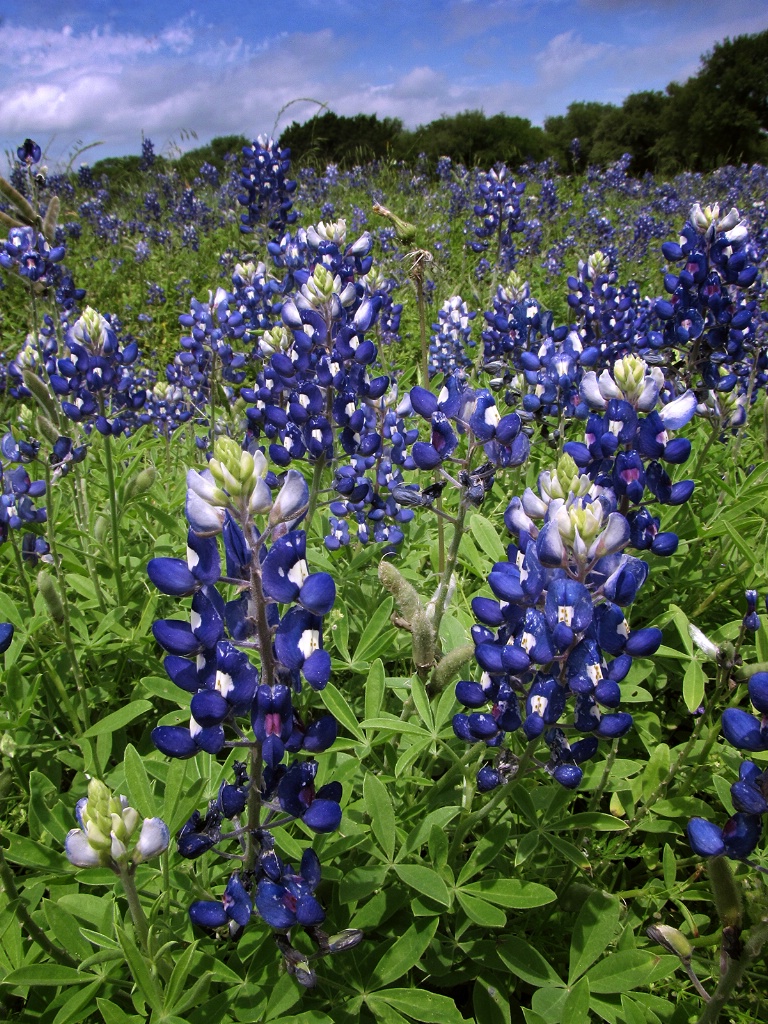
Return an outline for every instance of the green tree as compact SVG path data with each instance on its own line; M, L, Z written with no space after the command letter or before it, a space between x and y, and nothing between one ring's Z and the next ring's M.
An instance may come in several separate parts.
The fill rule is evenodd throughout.
M282 134L279 140L281 147L290 147L292 158L295 162L323 169L328 163L335 163L342 167L348 167L390 155L395 141L402 131L402 122L393 118L378 119L376 115L359 114L352 117L341 116L329 111L302 124L293 122Z
M614 105L597 102L575 102L570 104L565 115L552 116L545 119L544 130L548 142L554 155L563 168L568 168L572 162L570 147L573 139L579 138L581 153L581 165L591 162L591 154L594 143L604 119L619 111Z
M711 52L703 56L701 70L683 84L671 83L667 88L668 100L655 149L656 158L662 170L671 171L680 168L707 171L727 163L762 162L768 158L768 30L758 34L741 36L716 44Z
M637 176L657 170L657 159L654 150L659 138L660 127L664 118L669 97L663 93L655 91L644 91L629 95L620 108L614 108L605 113L598 123L588 155L588 162L604 166L617 160L626 152L632 155L631 172Z
M501 114L488 117L481 110L469 110L450 116L446 115L403 135L400 141L402 157L410 159L423 152L433 163L441 156L449 156L453 161L469 166L477 165L488 168L500 160L514 166L529 160L540 160L549 155L549 149L542 129L532 125L528 119Z

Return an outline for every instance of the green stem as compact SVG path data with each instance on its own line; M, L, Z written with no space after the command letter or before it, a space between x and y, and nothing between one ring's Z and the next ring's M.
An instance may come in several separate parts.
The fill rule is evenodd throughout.
M215 405L216 383L216 355L213 351L212 356L210 379L210 398L209 403L210 413L209 436L209 445L212 450L215 438Z
M258 851L254 832L259 828L261 812L262 764L262 752L261 743L256 742L251 745L250 752L250 781L247 807L248 823L245 857L243 866L246 871L251 870L255 864Z
M125 600L120 559L120 541L118 523L117 497L111 443L111 435L105 435L104 440L104 450L110 510L112 542L112 552L118 601L121 607L125 605ZM103 416L103 403L100 403L102 408Z
M30 615L30 617L34 617L34 599L24 567L19 549L15 531L11 530L10 535L18 575L21 582Z
M62 627L59 631L68 655L80 701L85 731L90 727L90 710L88 705L84 682L72 639L71 619L68 599L57 544L55 524L55 500L49 463L45 463L47 506L47 534L62 607L63 619Z
M716 989L698 1019L697 1024L715 1024L719 1019L721 1011L732 994L741 981L748 967L761 955L763 948L768 940L768 921L763 920L751 928L742 952L738 958L729 959L727 968L722 976Z
M144 951L149 957L149 926L136 889L133 872L130 867L120 865L120 877L127 900L134 925Z
M82 482L81 478L76 478L73 474L69 474L72 485L73 509L79 534L84 539L90 536L90 531L88 527L88 517L84 506L82 493L79 486ZM101 587L98 573L90 551L84 546L84 561L95 591L100 611L104 616L108 610Z
M312 479L310 487L308 508L306 518L303 525L306 536L309 537L312 520L317 506L319 495L321 491L322 476L326 463L325 456L323 453L314 464Z
M610 750L607 756L602 774L597 787L591 795L588 807L589 812L597 809L599 803L609 779L611 770L616 759L619 743L619 739L614 739Z
M426 312L424 291L423 284L423 277L420 271L414 274L414 279L417 295L417 301L420 331L421 355L421 383L424 388L429 388L428 347L426 321Z
M464 523L468 507L462 495L460 500L450 545L447 555L444 571L442 573L435 600L434 627L435 635L438 634L440 623L444 613L450 587L450 583L454 573L458 558L459 549L464 530Z
M0 880L10 908L14 913L22 928L26 930L31 939L54 960L60 964L72 967L78 967L78 961L64 950L52 943L48 937L33 920L29 914L15 883L15 878L12 871L5 858L2 846L0 846Z

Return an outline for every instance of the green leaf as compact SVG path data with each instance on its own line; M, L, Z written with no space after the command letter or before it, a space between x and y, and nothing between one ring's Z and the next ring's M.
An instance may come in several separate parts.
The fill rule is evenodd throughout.
M85 1016L83 1009L91 1004L94 996L103 986L103 979L98 978L89 985L79 990L74 990L61 1006L53 1020L52 1024L69 1024L73 1021L82 1021Z
M537 1013L549 1024L567 1024L566 1019L563 1015L564 1007L569 994L567 988L559 988L545 987L537 990L533 995L531 1002L532 1009Z
M155 803L145 766L141 757L132 744L127 744L124 755L124 768L127 793L131 806L138 810L143 817L155 817Z
M85 984L93 981L93 975L79 971L74 968L51 963L23 966L7 974L0 982L7 985L55 987L65 985Z
M74 822L71 816L71 808L66 808L66 823L62 819L63 806L59 796L59 790L44 774L33 770L29 775L29 816L30 830L34 836L39 836L47 831L62 849L67 834Z
M464 1018L451 998L425 989L409 988L388 988L369 997L368 1001L383 1001L399 1011L418 1021L430 1024L464 1024Z
M394 866L399 878L407 885L426 896L445 906L450 906L450 895L443 879L432 869L422 865L399 864Z
M384 1000L380 998L375 994L371 994L365 998L375 1018L383 1024L410 1024L410 1022Z
M183 951L176 961L170 978L165 988L163 1000L164 1010L170 1012L180 1008L179 1004L186 996L189 985L188 981L190 974L192 962L197 953L197 942L193 942Z
M349 620L346 609L340 608L338 617L334 616L331 625L330 634L339 653L344 660L349 663L351 660L348 644Z
M386 787L377 776L368 773L365 777L363 785L363 795L366 811L370 815L373 834L389 860L393 859L396 838L395 821L395 814L389 794Z
M506 553L497 531L488 519L476 512L472 516L469 524L470 530L479 547L480 551L486 554L495 562L506 561Z
M270 1020L270 1024L334 1024L333 1019L323 1012L319 1010L307 1010L297 1015L293 1015L286 1017L281 1017L278 1019Z
M413 722L405 721L393 716L385 717L381 716L374 718L364 720L361 724L363 729L377 731L382 730L389 731L421 737L427 739L431 739L431 734L427 732L420 726ZM323 689L321 696L326 692Z
M158 1013L162 1010L162 992L158 981L154 978L142 953L128 935L120 927L116 928L118 938L131 974L136 985L146 1002Z
M11 834L7 838L9 845L4 851L5 857L8 861L25 867L42 868L57 872L65 872L71 867L61 851L51 849L28 838Z
M410 678L409 685L410 693L415 707L423 723L430 732L432 732L434 725L428 696L422 680L416 675Z
M113 733L118 731L134 720L152 709L153 705L147 700L139 699L108 715L89 728L83 735L85 739L107 733Z
M473 988L473 1008L476 1020L481 1021L485 1024L511 1024L511 1017L509 1003L504 996L504 985L502 979L498 979L492 975L478 977Z
M589 870L590 866L589 862L584 853L573 844L555 835L549 833L545 833L546 841L567 860L582 870Z
M366 865L353 868L342 877L339 887L339 901L343 904L354 902L364 899L383 886L388 870L385 866L375 865Z
M688 656L692 657L694 652L693 643L688 630L689 622L687 615L680 607L675 604L669 604L669 611L682 640L684 649Z
M369 984L371 988L380 989L400 978L419 961L429 945L437 929L438 918L418 918L413 923L378 960Z
M516 936L506 940L499 945L497 951L499 956L512 973L526 982L537 987L548 986L562 987L563 983L555 971L536 949L523 939Z
M332 682L328 682L326 686L320 691L320 696L327 709L337 720L349 732L360 742L365 742L365 737L350 706L339 690Z
M500 852L507 844L510 832L510 824L502 822L489 830L483 837L479 839L471 855L462 868L457 881L461 885L479 872L488 864L492 863Z
M595 890L589 897L581 908L574 926L570 948L568 983L570 987L598 958L607 948L614 938L619 926L620 905L618 899Z
M705 685L708 680L701 663L694 657L686 667L683 682L683 696L687 709L691 714L695 713L702 703L705 691Z
M647 1020L660 1019L657 1017L647 1017L644 1009L624 994L621 995L621 1006L625 1024L646 1024Z
M578 813L564 817L557 822L557 828L586 828L596 831L622 831L627 828L627 824L612 815L598 812L587 812Z
M514 909L525 909L542 906L552 902L556 899L556 893L544 885L519 879L485 879L463 886L465 893L476 896L498 905Z
M380 659L376 659L371 665L365 686L364 709L365 719L374 718L382 711L386 687L384 666Z
M731 783L726 779L718 775L714 775L711 779L712 785L728 815L732 815L735 811L732 799L731 790Z
M79 960L83 960L93 952L90 944L81 936L80 927L74 917L56 902L46 900L42 903L47 922L59 945Z
M547 1020L539 1014L532 1010L524 1007L523 1012L525 1020L525 1024L550 1024Z
M379 639L388 625L394 603L392 598L388 596L378 607L370 619L361 636L354 654L353 661L365 661L367 656L378 644Z
M441 807L429 812L409 834L398 852L397 859L400 860L427 842L433 825L444 827L459 813L459 807L454 806L450 807Z
M650 757L642 775L642 790L643 798L647 799L658 787L667 774L670 766L670 750L668 744L660 743L650 752Z
M597 994L619 994L647 983L656 958L648 953L637 950L622 950L612 954L599 962L587 974L591 991Z
M676 881L677 870L676 859L673 850L669 844L665 844L663 852L662 862L664 883L667 889L670 890L675 887Z
M518 842L515 857L515 867L517 868L522 864L535 852L539 845L541 838L540 832L532 831L525 834Z
M585 976L572 988L567 997L563 1007L562 1020L572 1024L589 1024L590 989L588 980Z
M500 928L505 927L507 921L506 914L500 909L481 899L469 895L461 889L456 889L457 900L469 919L482 927Z

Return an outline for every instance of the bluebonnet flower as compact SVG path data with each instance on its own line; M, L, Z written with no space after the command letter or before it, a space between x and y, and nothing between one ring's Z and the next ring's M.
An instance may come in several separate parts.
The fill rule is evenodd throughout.
M663 255L672 262L685 264L678 274L666 274L664 287L671 297L656 303L655 312L662 319L664 344L685 351L687 372L691 383L700 392L706 389L716 392L730 392L741 379L741 390L745 390L755 358L756 300L748 298L745 292L757 280L758 268L749 262L748 228L735 207L722 216L718 204L702 208L697 202L691 210L678 242L666 242L662 247Z
M465 301L457 294L445 300L438 314L438 323L432 325L435 332L431 337L429 351L429 368L430 376L439 373L448 374L472 365L472 357L470 351L474 344L471 339L471 321L477 316L475 311L470 312Z
M606 370L598 377L593 370L585 374L580 385L580 396L587 407L604 412L602 416L593 412L587 419L584 443L566 442L564 449L599 486L609 486L621 501L623 512L642 502L646 486L662 504L680 504L688 500L693 490L693 481L682 481L673 484L662 462L674 465L687 461L692 446L687 439L670 437L670 432L686 425L696 412L696 398L690 390L662 405L667 386L661 370L648 367L644 360L629 356L616 362L611 373ZM657 543L657 553L667 553L667 542L666 538ZM647 524L647 515L640 509L631 515ZM643 547L652 547L657 537L652 529L650 537ZM642 539L637 529L634 536Z
M245 191L237 196L238 202L248 210L240 217L240 231L251 232L265 214L269 218L268 227L276 232L297 219L297 213L291 210L292 202L291 197L298 183L287 178L290 167L290 150L281 148L269 137L261 134L251 145L242 149L244 160L239 181Z
M320 924L325 915L312 894L319 878L319 863L313 851L305 852L300 875L283 866L274 851L273 829L298 819L317 834L335 831L341 821L341 786L333 780L315 789L318 763L313 756L327 749L336 739L337 724L329 714L312 719L294 705L305 681L318 690L327 684L332 666L322 643L323 617L333 608L335 583L328 573L311 573L307 566L305 533L296 527L306 512L310 492L302 475L290 469L274 499L271 493L266 459L261 451L248 452L228 438L219 437L205 472L189 471L186 510L189 527L187 560L162 557L149 561L148 574L160 591L175 598L191 598L191 619L160 619L153 625L154 636L167 653L164 666L173 683L190 695L190 726L160 725L152 733L156 747L169 757L189 758L201 750L215 754L235 746L250 748L250 763L234 762L234 782L224 781L204 816L196 811L178 833L180 855L192 860L238 837L245 853L229 854L243 864L231 877L221 901L197 900L189 909L191 922L209 931L226 930L236 938L254 914L276 929ZM225 601L217 587L220 582L237 587L237 596ZM235 831L224 833L222 820L231 819ZM302 761L294 757L301 752L313 755ZM252 662L248 652L258 655L258 665ZM245 737L249 725L254 739Z
M17 156L19 161L28 165L39 163L42 155L40 146L28 137L24 142L17 150Z
M651 627L630 632L622 609L633 602L649 571L646 563L622 552L630 540L630 524L616 509L616 497L604 489L596 489L568 456L563 456L554 471L540 474L537 494L528 488L522 500L514 497L505 514L505 523L517 539L509 548L509 561L496 564L487 579L495 598L476 597L471 604L478 622L472 629L476 659L483 672L481 682L461 681L456 688L457 700L472 711L454 716L455 734L470 742L481 740L499 752L495 763L483 767L477 783L485 791L515 774L518 758L504 745L507 734L521 728L529 744L543 738L551 753L545 768L565 787L577 787L583 774L579 764L595 754L598 738L619 738L632 726L632 716L617 709L621 695L619 685L636 657L654 653L661 641L661 632ZM571 742L564 729L564 714L572 707L572 729L586 736ZM545 519L541 528L533 521Z
M525 184L512 180L505 165L498 164L488 172L477 177L476 198L480 201L474 205L475 215L481 219L481 224L473 229L479 239L496 239L496 262L505 271L512 269L516 262L516 254L512 235L522 229L519 197L525 191ZM489 244L488 240L470 243L470 247L477 252L487 251Z

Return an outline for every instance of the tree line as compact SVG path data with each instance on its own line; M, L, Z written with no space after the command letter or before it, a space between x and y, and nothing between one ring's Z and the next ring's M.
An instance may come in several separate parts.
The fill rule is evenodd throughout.
M630 94L620 106L597 102L573 102L564 114L547 118L541 128L525 118L499 114L488 117L480 110L469 110L407 130L400 120L368 114L345 117L328 111L301 124L294 122L281 134L280 145L290 147L295 162L322 168L331 161L344 168L374 159L395 159L413 163L422 152L432 164L442 155L465 165L488 167L500 160L512 166L553 157L563 169L583 170L588 165L606 166L628 152L632 156L631 173L672 173L683 170L707 171L726 164L768 162L768 32L740 36L716 44L702 59L698 72L681 84L672 81L664 91L643 91Z
M528 162L554 158L562 170L581 172L589 165L606 166L627 153L631 154L630 174L670 174L685 170L705 172L727 164L768 163L768 30L722 41L702 56L699 71L682 84L671 82L664 91L643 91L630 94L620 106L598 102L573 102L564 114L546 118L542 128L521 117L467 110L408 130L399 119L361 113L350 117L327 111L300 124L295 121L280 135L279 145L290 148L294 166L312 166L321 171L331 162L344 169L374 160L395 160L415 164L423 153L432 169L442 155L459 164L488 168L500 160L512 167ZM157 158L157 170L170 167L192 184L203 162L224 171L227 155L238 154L251 140L237 135L222 137L173 159ZM142 162L137 155L97 161L92 171L126 179L139 174Z

